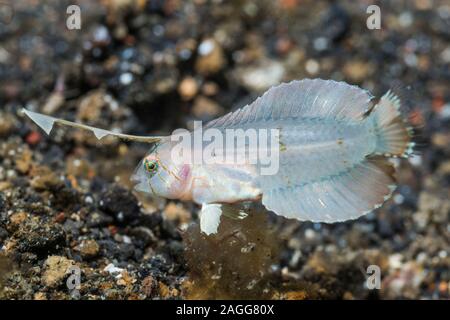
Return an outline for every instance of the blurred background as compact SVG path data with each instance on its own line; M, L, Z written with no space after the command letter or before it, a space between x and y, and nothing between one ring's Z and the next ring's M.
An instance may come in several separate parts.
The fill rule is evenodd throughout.
M7 299L203 299L224 298L319 299L450 299L450 90L450 3L443 0L382 1L252 0L132 0L74 1L0 0L0 298ZM206 238L198 231L198 207L191 203L154 199L134 192L128 178L149 146L104 138L100 144L91 133L57 128L49 137L18 112L23 107L70 120L131 134L169 134L178 127L189 128L192 119L206 121L249 103L270 87L289 80L305 78L331 79L361 86L379 97L391 87L401 96L406 114L416 129L419 147L416 156L397 162L399 186L393 197L382 208L355 221L331 225L295 222L280 218L257 207L250 208L250 217L241 221L224 218L217 236ZM367 266L378 265L381 271L381 290L367 289ZM367 29L368 7L374 4L381 8L381 29ZM66 284L70 265L79 268L81 276L78 296ZM74 4L80 7L81 28L69 30L67 24L74 14L67 7Z

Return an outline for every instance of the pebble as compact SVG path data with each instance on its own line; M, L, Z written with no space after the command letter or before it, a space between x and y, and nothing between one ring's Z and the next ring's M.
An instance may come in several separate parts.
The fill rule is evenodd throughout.
M211 120L217 117L222 114L223 114L224 110L220 105L213 100L204 96L200 96L195 99L192 109L192 114L198 119L206 121Z
M27 135L25 140L28 144L33 146L38 144L41 140L42 139L42 135L37 131L32 131Z
M369 62L365 61L350 61L345 64L343 68L344 75L353 82L361 82L367 79L370 75L372 67L371 66Z
M195 64L195 68L198 73L203 75L207 75L216 73L223 68L226 62L224 54L222 49L219 43L217 43L213 38L208 38L201 42L198 48L198 56Z
M320 70L320 66L319 64L316 60L312 59L308 59L305 64L305 68L308 73L312 75L316 75Z
M120 278L122 273L125 269L116 267L113 263L109 263L104 269L105 272L107 272L112 275L116 277L116 278Z
M173 202L170 202L165 208L163 212L163 216L167 219L174 221L178 221L181 223L188 223L192 218L190 211L186 210L181 204L177 204Z
M40 255L42 254L47 255L52 252L57 250L65 242L65 233L60 225L45 221L38 217L35 216L30 219L25 220L25 223L22 223L20 228L12 235L17 242L16 245L19 252L32 252Z
M157 282L152 276L148 276L142 280L141 289L141 290L145 295L147 298L151 298L155 293L155 291L157 288L158 283Z
M106 105L105 98L105 94L104 90L100 89L98 90L94 90L90 92L80 100L78 111L77 114L77 118L79 121L91 123L99 119L102 110Z
M192 77L185 77L180 83L178 87L178 91L183 100L187 101L193 99L196 95L198 92L198 85L196 80Z
M109 215L113 216L116 222L122 223L129 222L138 216L140 212L140 209L136 198L129 190L124 188L117 185L114 185L113 187L103 192L100 197L100 209Z
M395 269L399 269L402 267L403 263L402 264L403 257L402 255L397 253L398 254L393 254L389 256L389 264L390 268Z
M0 111L0 137L4 137L9 135L16 127L17 123L17 119L11 114Z
M253 91L260 92L264 91L271 87L280 83L285 75L285 69L282 63L272 60L267 59L260 62L258 65L238 68L235 73L237 78L241 82L243 86Z
M30 184L33 188L39 191L42 191L54 188L61 184L59 177L49 167L45 166L36 166L31 169L30 175L31 179Z
M65 278L70 272L69 268L75 265L75 262L63 256L49 256L46 260L44 264L44 272L42 276L42 280L43 284L49 287L55 287L61 284Z
M120 75L120 83L125 86L126 86L132 83L133 79L133 75L130 73L124 73Z
M202 93L206 96L213 96L217 94L219 90L219 88L217 84L211 81L206 81L202 87Z
M88 259L96 257L99 253L100 247L96 241L94 240L83 240L76 248L80 253L82 257Z

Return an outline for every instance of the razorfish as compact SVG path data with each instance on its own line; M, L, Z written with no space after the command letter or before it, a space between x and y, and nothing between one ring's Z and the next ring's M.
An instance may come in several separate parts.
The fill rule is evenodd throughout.
M108 134L124 139L152 143L150 151L140 163L132 177L137 184L135 189L170 199L193 201L202 206L199 214L201 231L209 235L216 233L225 207L245 201L261 201L265 208L287 218L315 222L332 223L358 218L381 206L392 194L395 187L394 168L389 160L395 157L408 157L413 151L412 131L400 113L400 99L389 90L375 105L370 101L374 98L368 91L347 83L318 79L306 79L282 84L271 88L251 104L212 121L201 127L204 133L213 129L216 135L233 129L247 132L251 130L272 132L264 141L276 137L276 143L266 149L277 155L277 167L271 174L262 174L263 162L259 160L251 161L245 156L238 164L218 156L207 162L184 161L174 149L179 147L179 139L174 139L175 134L168 136L135 136L117 133L51 117L24 109L25 113L48 134L55 123L91 130L99 140ZM265 148L258 134L256 146L251 147L248 138L235 153L243 153L247 156L258 154L258 148ZM206 140L188 145L193 154L212 150ZM180 135L194 138L198 129ZM212 154L230 148L220 144Z

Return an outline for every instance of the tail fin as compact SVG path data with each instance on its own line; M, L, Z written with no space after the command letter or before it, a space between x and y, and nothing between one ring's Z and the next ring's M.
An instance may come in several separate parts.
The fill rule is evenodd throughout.
M408 157L413 152L414 142L411 141L413 133L412 129L404 119L400 111L400 99L393 93L389 90L374 107L369 115L369 119L374 121L377 137L377 141L375 153L381 155L391 157Z

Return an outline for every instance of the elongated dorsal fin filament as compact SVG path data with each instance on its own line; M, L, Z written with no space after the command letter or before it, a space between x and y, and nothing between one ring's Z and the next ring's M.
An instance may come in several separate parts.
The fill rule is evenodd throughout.
M22 109L23 112L41 128L49 135L55 123L63 125L77 128L93 132L97 139L101 139L106 136L110 135L125 140L142 142L149 143L155 143L160 141L164 137L158 136L140 136L124 134L98 128L57 118L46 115L39 113L30 111L26 109Z

